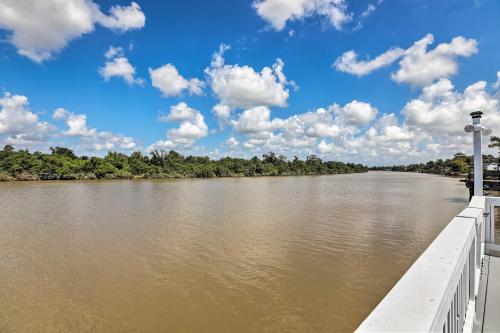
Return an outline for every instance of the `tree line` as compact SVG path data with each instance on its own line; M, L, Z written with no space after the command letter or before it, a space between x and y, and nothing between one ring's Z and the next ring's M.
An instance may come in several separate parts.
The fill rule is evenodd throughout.
M468 156L462 153L457 153L452 158L444 160L443 159L439 159L425 163L420 163L405 165L379 166L371 167L370 170L382 170L404 172L417 172L453 176L459 176L473 172L474 158L472 155ZM500 157L500 137L494 136L490 138L489 148L499 148L499 156L497 157L490 155L483 155L483 166L486 166L492 163L499 163Z
M461 153L457 153L452 158L443 160L444 159L439 159L422 163L418 163L406 165L379 166L371 167L370 170L378 170L404 172L414 172L435 174L451 176L458 176L466 174L473 171L473 156L468 156ZM498 161L497 159L491 155L483 155L483 163L485 166L490 163Z
M154 150L148 156L138 151L128 155L117 152L110 152L104 157L77 156L71 149L64 147L50 147L50 153L32 152L25 150L16 150L10 145L6 145L0 152L0 181L17 180L75 180L98 179L128 179L143 178L150 179L175 178L249 177L262 176L321 175L367 172L368 168L364 165L331 161L325 161L314 155L310 155L304 161L295 156L292 161L281 155L279 156L272 152L265 154L260 158L256 156L250 159L226 157L215 160L208 157L192 156L184 156L175 151Z

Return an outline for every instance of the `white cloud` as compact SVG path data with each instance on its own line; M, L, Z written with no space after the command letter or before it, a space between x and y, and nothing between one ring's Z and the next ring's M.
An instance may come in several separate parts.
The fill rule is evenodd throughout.
M368 74L375 70L389 65L399 58L404 54L404 50L400 48L393 48L383 53L372 60L368 60L360 61L357 60L357 54L352 50L345 52L341 57L337 58L334 64L335 68L339 71L361 76Z
M29 104L27 96L15 95L6 92L0 100L0 136L8 136L4 143L17 144L27 146L37 144L46 141L54 128L46 122L39 121L39 116L29 110Z
M344 105L333 104L327 107L285 117L273 117L270 108L264 105L253 106L240 111L236 108L232 110L224 104L217 106L218 111L212 110L215 114L219 113L231 127L232 132L222 145L231 155L242 156L258 155L271 151L291 157L295 155L303 157L310 154L318 154L322 159L375 164L395 164L418 162L439 158L447 158L458 152L471 153L472 137L463 131L464 125L470 124L470 111L481 110L485 112L482 121L484 125L493 129L493 136L500 130L500 96L488 94L486 83L482 81L472 84L462 91L457 91L449 79L444 78L423 88L420 96L409 101L399 113L382 113L374 106L368 103L354 100ZM173 107L169 114L160 118L165 121L175 121L181 123L180 127L169 130L167 139L156 143L150 149L187 149L191 151L202 148L193 146L197 138L207 133L204 129L192 131L179 131L185 121L194 122L199 112L181 104ZM195 133L191 137L185 133Z
M87 117L83 114L75 114L63 108L57 108L52 115L53 119L57 121L65 121L68 127L67 130L62 131L55 126L46 122L40 121L38 115L30 111L28 99L26 96L6 94L0 100L0 143L14 145L18 148L23 148L46 149L53 139L60 136L73 137L78 137L83 148L92 150L111 149L131 149L136 147L136 144L131 137L126 137L120 134L114 134L110 132L98 132L96 129L87 127Z
M144 84L144 80L140 78L135 78L136 69L132 66L127 58L122 56L118 56L108 61L106 61L104 67L100 68L99 71L100 75L107 81L113 77L121 78L126 81L129 85L137 84L140 85ZM105 53L109 54L109 51Z
M97 132L95 129L91 129L87 128L86 122L87 120L87 116L83 114L79 114L75 115L74 114L70 114L67 119L66 122L69 128L69 129L63 133L68 136L73 136L88 137L95 136Z
M167 132L168 140L161 140L148 147L149 151L157 149L162 149L185 148L193 146L197 140L208 135L208 127L205 122L203 116L199 111L189 107L186 103L182 102L171 107L168 115L160 117L160 121L171 121L180 123L179 127L170 129Z
M145 16L140 7L137 3L133 2L128 6L120 6L116 5L111 7L110 11L110 15L106 15L99 11L96 15L97 15L97 21L105 27L116 30L124 31L143 28L145 25Z
M60 107L60 108L55 109L52 115L53 119L57 120L61 120L67 117L70 113L70 112L65 109Z
M398 124L399 122L395 114L385 114L381 117L380 117L374 127L367 131L367 137L373 138L377 135L376 141L384 143L391 142L395 142L410 141L415 137L415 133L405 124L401 125Z
M226 140L226 145L232 150L238 148L240 142L233 136Z
M230 119L231 115L231 108L228 106L220 103L215 105L212 109L212 111L221 124L225 123Z
M464 126L471 122L469 113L480 109L485 113L481 122L486 126L493 129L493 136L500 130L500 102L497 96L492 96L486 92L486 83L482 80L469 86L462 92L456 91L453 85L449 79L441 79L435 83L425 87L419 97L408 102L403 109L399 117L394 114L384 114L372 122L368 130L359 132L350 133L330 141L326 139L317 146L323 157L339 157L348 159L349 154L354 154L365 163L376 164L384 164L416 162L420 162L438 158L448 158L458 152L472 153L472 136L463 130ZM486 154L489 151L484 146Z
M432 44L434 39L432 34L428 34L422 39L418 41L411 47L405 51L405 55L400 62L400 69L390 77L398 83L408 83L415 86L424 86L431 83L438 78L449 77L457 73L458 67L456 59L458 56L467 57L477 53L477 41L473 39L467 39L461 36L456 37L449 43L441 43L433 50L427 51L428 45Z
M450 137L458 135L465 135L463 129L464 125L470 123L470 118L469 113L474 111L481 110L486 113L485 120L499 113L499 101L494 97L489 95L485 90L487 82L481 81L467 87L463 93L456 92L452 83L447 79L441 79L437 82L424 88L420 97L407 103L402 112L409 126L416 127L434 137ZM491 123L487 126L497 126L500 130L500 124L495 122Z
M457 91L449 79L441 79L423 88L420 96L408 102L398 114L380 114L376 108L368 103L354 100L343 106L337 104L284 118L273 118L268 107L255 107L244 111L230 122L235 132L243 136L242 143L238 148L252 155L271 151L288 156L298 155L319 154L322 158L349 161L357 161L370 164L384 164L420 162L438 158L448 158L458 152L470 153L472 149L472 136L462 129L471 122L469 112L481 110L485 113L482 120L484 125L493 129L493 135L497 135L500 130L500 104L499 95L488 94L486 84L483 80L470 85L463 92Z
M422 39L415 42L412 46L405 50L398 48L392 48L378 56L372 60L358 61L356 52L352 50L346 52L335 61L334 65L337 70L360 76L368 74L375 70L391 64L395 61L401 58L399 65L399 69L390 76L395 81L401 83L407 83L414 86L425 86L440 78L449 77L455 74L458 70L457 57L468 57L478 52L476 39L467 39L461 36L453 38L450 43L441 43L428 52L427 47L434 42L434 38L432 34L428 34Z
M231 46L223 43L219 45L219 50L213 53L210 66L213 68L219 68L223 67L225 62L224 55L225 52L231 49Z
M327 142L323 139L318 145L317 147L320 154L329 154L327 155L336 154L343 154L345 153L345 149L339 146L333 142Z
M341 142L341 146L347 149L356 151L358 157L371 164L378 163L380 164L418 162L439 158L448 158L458 152L472 153L472 136L463 130L464 126L471 122L469 113L480 109L485 113L482 120L484 125L493 129L493 136L500 130L500 102L497 96L493 96L487 93L485 81L480 81L470 85L462 92L456 90L449 79L441 79L435 83L424 87L420 96L408 102L400 113L400 119L394 114L385 114L373 122L370 128L364 132L352 136Z
M176 96L181 94L184 90L188 90L191 94L200 95L203 93L204 82L203 82L196 78L186 79L181 75L179 73L175 66L170 63L155 69L148 69L153 86L160 90L165 96Z
M123 57L124 55L124 51L122 47L118 47L110 46L108 50L105 53L106 60L107 59L112 59L116 57Z
M314 137L338 137L340 134L341 130L339 126L335 124L316 123L311 125L311 127L307 128L306 133L307 136Z
M253 5L259 15L266 21L276 30L282 30L286 25L288 21L294 21L299 20L316 15L327 18L329 22L335 29L340 30L344 24L352 20L352 15L348 11L345 0L255 0Z
M120 31L125 31L144 27L145 17L136 3L132 2L130 6L115 6L111 7L109 16L101 12L98 5L91 0L46 0L42 1L34 0L1 0L0 5L0 27L10 32L8 39L17 49L19 54L23 55L38 63L52 58L57 53L61 51L72 40L93 31L96 23Z
M244 111L239 115L238 119L232 122L233 127L240 133L251 134L261 136L265 136L273 130L283 126L283 123L281 119L270 120L270 111L268 107L262 106L258 106Z
M336 109L340 117L344 120L346 124L358 126L359 125L366 125L375 119L378 112L377 109L368 103L355 100L347 104L341 109Z
M497 80L496 81L493 85L493 88L496 89L500 89L500 71L498 71L496 75L497 76Z
M215 53L212 59L211 67L204 70L208 77L211 88L220 101L220 103L232 108L251 108L257 106L277 106L282 107L286 106L289 95L289 91L286 87L288 82L283 72L284 63L281 59L277 59L276 63L271 67L264 67L259 73L249 66L230 65L224 64L223 52L229 48L223 44L218 52Z
M54 111L52 116L56 120L64 120L69 129L62 132L61 135L72 137L79 137L83 148L96 151L105 150L121 149L126 150L134 149L137 145L133 138L124 136L120 134L116 134L106 131L99 132L94 128L88 128L87 123L87 116L84 114L75 114L63 108L59 108Z
M369 3L366 9L359 15L356 26L353 29L353 31L359 31L363 26L363 22L370 16L371 16L376 9L376 7L374 4L370 3ZM382 2L380 1L377 3L379 4Z
M28 99L24 96L15 95L13 96L6 92L0 100L0 104L2 107L0 114L0 133L14 133L22 131L32 126L38 122L38 116L27 109L28 107Z
M361 13L360 17L363 18L365 18L369 16L375 11L376 7L372 4L370 4L372 3L368 4L367 9Z
M198 117L199 119L200 112L194 109L189 107L186 103L182 102L176 105L175 105L170 108L170 112L165 119L169 121L195 121Z
M373 120L377 113L376 109L367 103L353 101L342 107L335 104L326 109L322 108L293 116L284 119L278 118L271 119L271 113L268 107L261 106L248 109L241 113L237 119L230 122L235 130L248 138L242 146L255 152L262 150L274 150L278 152L295 151L300 148L313 153L319 138L341 139L359 131L359 126L364 126Z
M346 128L343 136L330 140L324 139L318 144L317 148L323 158L341 159L350 161L354 158L359 161L372 164L382 160L393 162L395 158L399 163L403 159L408 159L418 154L418 149L412 145L415 135L408 127L403 124L399 126L397 117L393 114L384 114L375 121L371 123L371 127L367 130L363 132L351 132Z
M98 132L96 136L91 138L91 140L83 139L84 147L88 147L97 151L104 150L113 150L118 148L124 150L131 150L138 147L133 138L124 136L120 134L114 134L110 132L104 131L102 132Z

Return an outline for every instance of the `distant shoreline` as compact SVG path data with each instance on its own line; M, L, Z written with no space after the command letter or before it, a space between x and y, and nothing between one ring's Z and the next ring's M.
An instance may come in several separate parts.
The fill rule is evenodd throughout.
M280 176L331 175L336 174L363 173L368 171L368 167L362 164L346 163L334 161L324 161L315 155L309 155L304 161L295 156L293 160L289 160L284 156L270 152L259 157L255 156L249 159L226 157L214 160L206 156L184 156L174 151L152 151L149 156L137 151L129 155L116 152L109 152L105 157L98 157L78 156L70 149L63 147L50 148L51 153L31 152L27 150L16 150L8 144L0 152L0 181L77 180L126 179L161 179L206 178Z
M467 177L468 174L472 172L474 164L474 160L473 156L460 153L455 153L452 158L443 160L444 159L438 159L433 161L429 161L425 163L417 163L405 165L379 166L374 166L367 168L371 171L389 171L412 172L441 175L451 177ZM490 164L498 162L498 157L490 155L483 155L483 164L485 167Z
M269 178L303 177L326 176L344 175L361 174L372 172L381 172L379 171L360 171L358 172L332 173L326 174L286 174L280 175L254 175L250 176L240 175L205 177L181 177L183 176L175 177L143 177L119 178L114 178L110 177L106 178L88 178L60 179L55 178L47 179L39 179L35 178L25 179L16 179L18 178L4 179L0 178L0 183L18 182L22 183L27 182L71 182L88 181L92 182L107 181L127 181L170 180L205 179L219 179L242 178L264 178L271 177ZM399 173L398 171L386 171L389 172L394 172ZM408 173L416 173L414 172L405 172Z

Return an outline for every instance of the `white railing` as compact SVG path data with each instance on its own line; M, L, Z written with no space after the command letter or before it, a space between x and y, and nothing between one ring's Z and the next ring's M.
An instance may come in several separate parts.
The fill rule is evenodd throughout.
M474 319L476 297L478 293L482 259L486 250L497 250L498 245L494 245L494 206L500 206L500 198L474 196L468 207L457 215L436 238L359 327L356 332L471 332Z
M496 251L500 251L500 245L495 244L495 207L500 207L500 197L486 197L485 206L485 236L486 250L487 254L490 250Z

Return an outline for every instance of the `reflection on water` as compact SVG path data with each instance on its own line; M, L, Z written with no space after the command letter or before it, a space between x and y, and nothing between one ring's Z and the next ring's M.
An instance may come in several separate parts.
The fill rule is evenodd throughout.
M453 216L466 205L468 194L459 180L430 175L371 172L367 174L311 177L289 177L242 179L90 182L0 183L0 332L53 332L84 331L117 332L258 332L265 331L315 332L352 331L371 310Z

